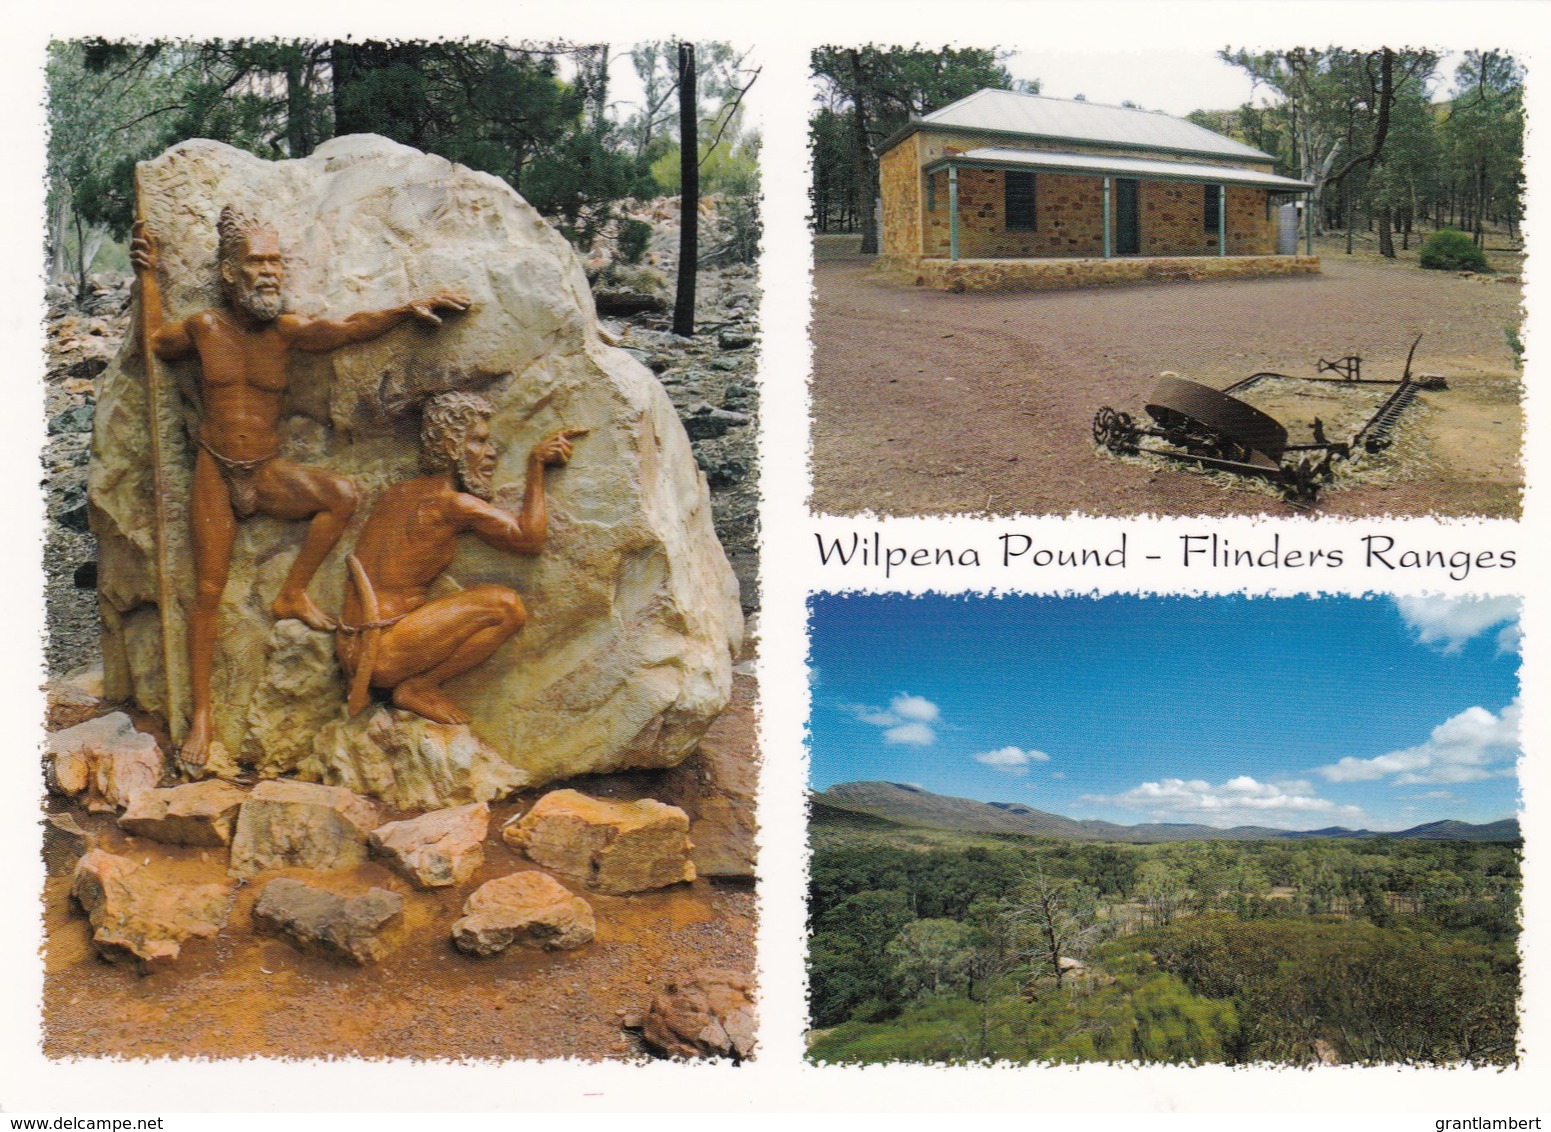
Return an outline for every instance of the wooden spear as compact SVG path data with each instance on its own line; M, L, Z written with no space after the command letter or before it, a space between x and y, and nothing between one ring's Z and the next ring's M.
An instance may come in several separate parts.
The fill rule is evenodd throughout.
M158 602L164 670L165 704L168 727L174 743L181 743L186 731L176 700L175 668L177 653L173 634L174 616L170 567L168 561L168 516L162 440L165 388L148 321L146 288L138 281L138 339L146 378L147 414L152 468L153 518ZM140 164L136 164L133 183L135 213L134 234L143 236L147 230ZM160 302L159 287L150 298Z

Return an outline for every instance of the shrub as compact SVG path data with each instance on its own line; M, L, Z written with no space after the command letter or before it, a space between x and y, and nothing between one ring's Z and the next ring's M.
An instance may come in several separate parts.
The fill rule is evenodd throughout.
M1420 252L1419 262L1423 269L1488 271L1489 266L1485 256L1466 233L1457 230L1445 229L1428 236Z
M653 234L652 226L648 223L634 218L627 218L623 222L617 244L621 257L626 264L639 264L648 248Z
M1509 348L1513 355L1515 370L1522 369L1524 349L1518 326L1509 326L1504 328L1504 333Z
M733 263L751 263L757 260L763 232L757 196L723 198L715 237L724 241L721 258Z

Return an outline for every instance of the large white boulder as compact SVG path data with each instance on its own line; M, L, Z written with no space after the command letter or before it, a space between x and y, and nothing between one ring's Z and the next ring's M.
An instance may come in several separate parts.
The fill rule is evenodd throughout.
M214 141L188 140L140 167L148 224L159 243L165 314L178 319L219 304L215 223L223 205L237 203L275 223L287 256L287 298L298 313L344 315L455 288L471 296L475 307L435 330L408 323L369 343L292 359L282 455L351 477L364 491L355 522L310 588L322 608L339 611L345 586L344 558L376 495L391 482L417 475L418 400L428 392L465 388L485 394L497 407L491 428L503 455L496 480L498 502L519 490L529 447L557 427L585 428L570 465L549 475L549 542L538 557L511 556L466 537L442 586L500 583L520 593L530 622L489 660L446 686L451 697L472 714L472 735L512 766L510 782L531 785L588 772L675 765L728 702L731 660L743 631L736 582L713 531L707 488L673 407L648 369L601 340L585 275L569 244L503 182L379 137L353 136L331 140L306 159L270 162ZM133 335L101 379L90 472L91 522L99 540L106 694L167 712L161 641L164 623L173 634L172 715L188 717L186 626L193 593L188 514L197 361L162 364L173 404L163 418L163 491L170 523L167 553L175 607L165 619L157 608L152 478L144 364ZM294 773L324 781L368 782L393 775L358 765L367 744L336 740L320 754L310 736L344 720L343 691L327 637L291 623L278 632L268 609L303 535L304 524L257 517L242 522L221 613L214 681L217 738L228 754L271 775ZM479 772L430 804L480 799L503 776Z

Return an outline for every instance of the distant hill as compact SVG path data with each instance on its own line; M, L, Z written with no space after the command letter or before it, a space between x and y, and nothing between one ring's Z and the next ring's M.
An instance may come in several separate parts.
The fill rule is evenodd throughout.
M1399 832L1384 833L1335 827L1311 831L1293 831L1257 826L1241 826L1224 829L1197 824L1149 823L1127 826L1101 821L1072 819L1016 803L984 802L935 794L917 786L886 782L841 783L812 796L814 825L880 829L889 824L976 833L1008 833L1086 841L1155 842L1197 840L1279 840L1325 838L1410 838L1436 840L1508 841L1520 838L1519 823L1512 818L1482 825L1449 820L1430 823Z

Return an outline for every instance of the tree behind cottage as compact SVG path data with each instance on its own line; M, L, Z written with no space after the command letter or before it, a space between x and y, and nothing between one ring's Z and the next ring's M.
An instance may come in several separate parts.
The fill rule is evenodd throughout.
M1385 47L1367 52L1331 47L1262 52L1222 51L1219 57L1244 71L1272 97L1268 106L1245 105L1230 113L1197 111L1191 118L1205 125L1211 116L1229 133L1278 156L1279 169L1317 185L1315 223L1320 232L1345 228L1349 252L1357 228L1374 230L1381 255L1395 256L1394 235L1400 234L1402 250L1410 248L1414 225L1460 227L1480 246L1487 226L1498 226L1515 238L1522 211L1522 70L1512 57L1497 51L1467 51L1454 71L1449 99L1437 99L1439 57L1433 51Z
M879 144L910 121L986 87L1038 93L1039 83L1014 79L1003 64L1006 53L997 48L945 48L938 50L868 45L857 47L825 46L811 54L812 74L819 87L819 108L810 119L810 140L813 148L812 223L821 232L839 228L862 232L862 254L877 254L879 238L872 205L879 195L878 158Z

